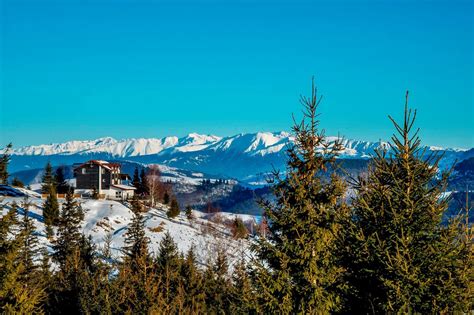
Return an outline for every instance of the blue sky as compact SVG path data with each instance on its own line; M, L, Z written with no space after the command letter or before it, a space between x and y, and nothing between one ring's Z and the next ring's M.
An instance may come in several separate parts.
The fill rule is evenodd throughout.
M321 125L331 134L366 140L388 139L394 130L386 115L402 118L405 89L411 90L410 104L418 110L418 124L424 144L465 147L474 147L473 58L474 7L471 1L187 1L81 1L1 0L0 141L4 143L11 141L17 146L110 136L117 138L179 136L192 132L226 135L244 132L290 130L291 114L300 112L299 95L309 93L311 75L315 76L318 87L324 98L321 108Z

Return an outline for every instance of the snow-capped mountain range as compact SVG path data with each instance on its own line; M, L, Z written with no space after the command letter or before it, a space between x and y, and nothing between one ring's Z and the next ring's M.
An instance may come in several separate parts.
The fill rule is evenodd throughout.
M14 150L13 155L58 155L86 154L105 153L117 158L131 157L158 154L169 154L210 150L215 151L234 151L241 152L251 155L265 155L279 152L285 149L286 144L293 142L293 137L287 132L260 132L252 134L240 134L228 137L222 137L211 135L202 135L193 133L181 138L173 136L161 138L137 138L117 140L110 137L99 138L95 140L73 141L43 145L26 146ZM345 150L342 155L346 157L368 157L374 149L386 143L350 140L346 139L344 143ZM328 137L328 141L334 141L336 137Z
M288 132L257 132L224 137L192 133L184 137L145 138L117 140L110 137L100 138L95 140L75 141L43 145L27 146L13 149L12 166L14 170L42 167L48 159L54 164L70 164L88 159L104 159L129 160L144 163L157 163L185 169L205 172L210 174L223 175L244 180L257 174L271 171L273 167L282 168L285 161L285 152L287 145L293 142L294 138ZM343 139L344 150L339 158L365 159L371 156L376 148L388 145L384 142L373 142ZM427 152L438 151L445 151L445 165L474 155L473 150L432 147L427 147ZM334 141L336 137L328 137L329 142Z

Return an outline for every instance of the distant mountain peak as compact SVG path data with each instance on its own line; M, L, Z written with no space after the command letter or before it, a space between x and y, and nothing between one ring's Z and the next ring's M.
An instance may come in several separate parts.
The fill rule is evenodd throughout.
M286 150L294 141L294 137L289 133L284 131L270 132L242 133L235 135L223 137L196 133L191 133L183 137L170 136L161 138L137 138L117 140L111 137L104 137L93 140L71 141L60 143L15 148L13 152L11 170L23 170L31 168L42 168L48 160L54 165L71 164L91 159L115 160L130 161L145 164L160 164L185 170L203 172L208 174L231 177L246 181L254 180L256 176L270 172L275 168L284 170L286 161ZM345 159L367 159L374 155L376 149L383 148L389 149L387 142L375 142L347 139L343 138L342 143L344 148L339 157ZM453 163L474 156L474 150L445 149L437 147L426 147L428 153L435 151L441 151L445 153L439 167L446 168L451 167ZM339 138L328 136L326 140L332 142Z
M230 151L250 155L265 155L278 153L285 149L287 144L294 141L292 135L285 131L271 132L242 133L232 136L222 137L208 134L190 133L186 136L180 138L173 136L161 138L136 138L117 140L111 137L103 137L93 140L75 140L62 143L29 146L13 149L13 155L61 155L84 154L94 154L101 153L120 158L158 154L167 154L205 151L210 150L214 152ZM343 139L344 151L342 155L346 157L358 157L365 158L370 156L376 148L389 146L384 142L373 142L348 139ZM429 147L431 151L450 150L437 147ZM328 141L335 141L338 137L327 137ZM455 148L456 153L464 150Z

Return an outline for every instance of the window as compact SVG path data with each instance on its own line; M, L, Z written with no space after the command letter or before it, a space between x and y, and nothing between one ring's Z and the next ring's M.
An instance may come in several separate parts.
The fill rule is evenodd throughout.
M101 170L102 174L105 174L105 169L103 167Z
M116 198L120 198L121 196L121 191L116 191Z
M82 168L82 174L86 174L86 169L84 168Z

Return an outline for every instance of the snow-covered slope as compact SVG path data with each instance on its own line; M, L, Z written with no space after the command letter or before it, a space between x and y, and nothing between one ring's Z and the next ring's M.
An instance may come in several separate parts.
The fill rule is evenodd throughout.
M240 250L246 250L248 246L247 240L234 240L228 228L205 219L204 214L196 211L194 220L190 221L182 214L171 220L166 217L167 206L159 204L156 208L150 210L144 214L146 233L150 240L149 246L152 252L157 253L159 244L165 233L169 232L177 244L179 250L184 253L193 245L195 246L199 262L205 264L216 251L216 247L223 246L227 249L232 262ZM125 205L116 201L104 200L78 199L84 209L85 217L82 227L84 233L91 236L93 241L99 248L104 245L105 237L110 234L112 240L111 245L115 258L120 258L122 254L120 250L123 246L128 226L133 216L131 210ZM43 222L42 205L44 201L33 192L24 189L19 192L29 195L30 209L30 216L34 221L41 243L51 246L46 237L45 226ZM0 216L4 215L14 201L19 206L18 213L23 216L24 212L22 207L23 197L18 196L0 197L0 204L6 205L0 208ZM65 200L59 199L60 203Z

